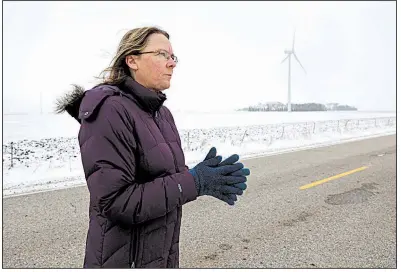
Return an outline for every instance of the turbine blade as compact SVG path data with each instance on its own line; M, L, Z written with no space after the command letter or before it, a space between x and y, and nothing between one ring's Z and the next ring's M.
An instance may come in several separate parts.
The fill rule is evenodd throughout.
M304 70L305 74L307 73L305 69L300 62L295 53L295 51L293 54L295 58L302 68Z
M289 56L288 54L287 57L285 57L281 63L283 63Z

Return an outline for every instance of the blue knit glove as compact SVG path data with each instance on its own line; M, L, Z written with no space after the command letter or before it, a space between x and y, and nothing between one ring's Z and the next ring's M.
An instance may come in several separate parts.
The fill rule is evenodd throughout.
M188 171L194 176L196 188L198 192L198 196L205 195L210 195L224 201L230 205L234 205L236 199L236 195L242 195L243 191L246 187L245 183L246 179L245 175L249 175L249 169L244 169L243 163L235 163L239 159L238 155L231 156L222 162L222 156L215 156L217 151L213 147L209 152L204 161L198 164L193 168Z
M237 154L233 154L217 165L216 166L230 165L235 163L239 160L239 156ZM243 168L235 172L229 174L229 175L238 176L246 176L250 175L250 170L247 168ZM217 153L216 147L212 147L204 160L205 161L210 159L216 157ZM240 183L234 184L232 185L243 190L247 188L245 181L244 183Z
M237 154L233 154L219 164L220 166L233 164L237 162L239 160L239 156ZM236 176L246 176L250 175L250 170L247 168L243 168L235 172L229 174L229 175ZM210 158L216 157L217 153L216 147L212 147L206 157L205 160L212 159ZM247 186L245 182L241 182L243 183L238 183L231 185L243 191L246 190ZM230 199L232 204L237 201L237 194L224 194Z

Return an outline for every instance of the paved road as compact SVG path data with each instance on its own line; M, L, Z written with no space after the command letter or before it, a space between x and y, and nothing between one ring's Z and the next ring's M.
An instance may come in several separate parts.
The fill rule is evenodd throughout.
M184 206L181 242L181 267L224 268L335 268L396 268L396 139L394 135L327 147L249 160L245 163L252 171L248 189L234 208L208 197L203 197ZM10 198L5 198L3 202L3 268L70 268L82 266L87 220L88 191L85 186L69 189ZM303 190L301 186L364 166L367 169Z

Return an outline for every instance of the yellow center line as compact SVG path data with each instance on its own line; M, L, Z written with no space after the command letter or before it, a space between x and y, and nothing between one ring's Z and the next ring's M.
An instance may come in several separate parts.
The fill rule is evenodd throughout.
M368 168L369 167L364 166L350 171L339 174L334 176L317 181L314 182L300 187L299 189L302 190L310 188L321 184L329 181L343 177L357 172L362 171Z

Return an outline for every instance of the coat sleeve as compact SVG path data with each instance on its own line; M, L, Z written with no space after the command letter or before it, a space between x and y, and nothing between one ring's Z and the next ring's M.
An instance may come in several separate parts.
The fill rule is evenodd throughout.
M197 194L193 177L187 170L143 183L135 180L136 163L135 158L135 152L136 146L133 128L127 117L127 113L119 103L106 101L99 111L98 115L94 121L82 122L79 139L80 143L82 161L92 204L99 212L110 220L128 225L139 224L165 215L180 206L197 198Z

